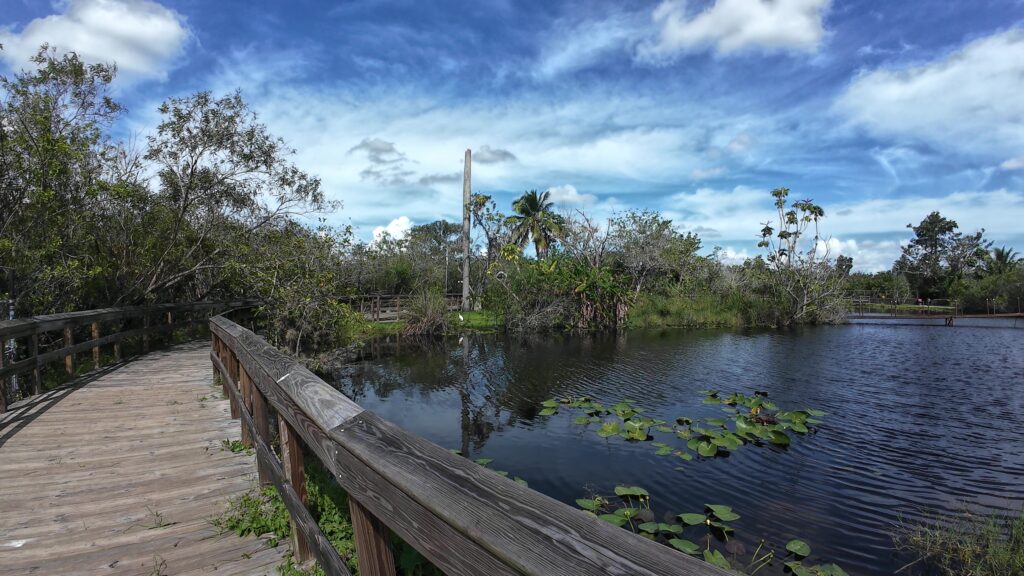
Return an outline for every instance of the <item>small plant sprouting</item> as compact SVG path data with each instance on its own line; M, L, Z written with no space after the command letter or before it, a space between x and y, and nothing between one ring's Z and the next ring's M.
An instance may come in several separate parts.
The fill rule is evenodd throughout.
M221 441L221 446L223 450L232 452L233 453L244 453L250 455L253 453L252 448L247 447L239 440L225 439Z
M168 525L168 523L162 513L155 509L149 506L145 506L148 512L148 521L145 527L149 529L154 529L161 528Z
M154 555L153 560L153 565L149 573L149 576L166 576L167 561L158 555Z

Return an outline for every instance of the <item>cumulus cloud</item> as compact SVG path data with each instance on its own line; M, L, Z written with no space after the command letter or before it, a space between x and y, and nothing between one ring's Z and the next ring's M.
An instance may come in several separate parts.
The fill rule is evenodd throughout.
M407 168L407 157L397 149L394 143L377 138L364 138L361 142L348 150L347 154L351 155L358 152L364 153L370 164L359 173L360 179L372 181L385 186L394 186L406 184L414 172Z
M61 13L35 19L18 32L13 29L0 29L0 43L5 47L0 56L11 67L20 68L26 65L42 44L48 43L60 52L74 51L86 62L115 62L126 77L165 79L170 66L182 53L186 42L191 36L182 15L151 0L71 0L65 3L56 3L64 9Z
M372 235L375 242L380 240L386 235L393 239L403 239L408 233L414 225L410 218L404 215L390 221L386 226L378 226L373 229Z
M473 161L482 164L490 164L514 161L517 159L513 153L507 150L499 148L492 148L487 145L483 145L478 151L473 154Z
M854 123L877 135L901 137L919 140L939 148L973 155L988 154L1003 158L1024 149L1024 50L1024 29L1013 29L975 40L956 51L937 60L906 68L884 68L863 72L853 79L836 103L836 109Z
M445 174L431 174L422 176L418 181L420 185L431 186L441 184L450 184L462 182L463 174L458 172Z
M696 180L702 180L716 177L725 174L725 169L721 167L713 167L706 169L694 169L690 174L691 179Z
M769 51L797 50L808 51L817 48L825 33L823 19L832 0L717 0L710 6L699 12L690 7L693 3L686 0L665 0L654 10L653 19L660 28L657 39L640 45L640 56L650 59L661 59L682 53L702 51L710 49L722 54L729 54L754 49Z
M1017 170L1024 169L1024 156L1019 156L1021 157L1012 158L1005 161L1000 164L1000 168L1004 170Z
M559 186L551 187L546 191L550 192L550 198L557 206L566 207L583 207L593 205L597 199L593 194L580 193L575 186L568 184Z

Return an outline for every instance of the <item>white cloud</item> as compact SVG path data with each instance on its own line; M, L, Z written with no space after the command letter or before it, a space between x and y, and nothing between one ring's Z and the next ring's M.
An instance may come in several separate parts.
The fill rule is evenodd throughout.
M823 19L831 0L715 0L714 4L695 15L687 0L665 0L654 10L653 19L661 28L657 40L645 43L640 48L640 57L656 60L682 53L712 49L724 55L752 49L768 51L791 50L813 50L819 45L825 33Z
M557 22L548 37L552 40L542 49L540 59L534 70L534 76L545 79L587 68L600 63L616 50L625 53L628 46L634 42L643 32L640 27L639 14L618 13L601 20L589 20L578 23Z
M1018 157L1009 159L1001 163L1000 166L1003 170L1017 170L1024 169L1024 155Z
M378 241L386 234L393 239L402 239L406 236L413 226L413 222L408 217L404 215L394 219L385 226L378 226L373 229L373 240Z
M546 191L550 192L550 198L556 205L556 207L584 207L592 205L596 202L596 196L584 193L579 193L575 186L568 184L551 187Z
M693 180L703 180L716 177L725 174L725 169L721 167L713 167L706 169L695 169L691 171L690 176Z
M164 79L172 62L181 55L190 34L183 17L176 12L150 0L71 0L60 4L64 12L33 20L17 33L12 28L0 29L0 44L5 45L0 57L13 68L25 67L42 44L47 43L62 52L74 51L86 62L116 62L120 71L130 78L151 78Z
M477 152L473 153L473 162L485 164L490 164L515 161L517 158L513 153L507 150L499 148L492 148L487 145L483 145Z
M996 240L997 244L1013 242L1021 237L1019 221L1024 211L1024 193L1001 189L989 191L966 191L937 196L917 196L868 199L825 205L826 216L820 229L829 240L833 256L840 254L854 257L854 270L875 271L888 269L899 255L900 241L909 237L908 223L918 223L934 209L959 223L961 231L970 232L985 227L986 237ZM740 186L730 190L719 190L706 187L672 196L664 207L664 213L682 229L696 230L702 227L713 229L721 234L721 244L737 251L753 250L761 223L778 218L772 209L769 191Z
M853 80L836 103L836 109L856 124L877 135L916 139L940 148L970 155L987 154L1003 158L1024 149L1024 60L1024 29L1013 29L973 41L952 54L931 62L903 69L879 69L862 73Z

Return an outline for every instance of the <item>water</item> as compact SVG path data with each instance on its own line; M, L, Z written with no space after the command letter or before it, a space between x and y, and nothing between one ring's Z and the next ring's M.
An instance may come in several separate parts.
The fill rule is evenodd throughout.
M593 490L610 495L616 483L647 487L657 516L701 511L705 503L728 504L743 517L735 523L737 540L750 551L761 537L780 544L798 536L812 546L811 562L836 562L851 574L890 574L911 559L892 550L891 530L898 520L916 521L929 514L1022 509L1024 501L1024 331L988 328L857 325L807 329L793 332L676 331L578 337L513 338L481 336L374 347L372 357L340 369L332 378L338 387L368 409L446 448L457 449L474 458L494 458L492 466L528 480L530 487L570 504ZM586 395L607 403L632 397L654 418L721 416L720 407L704 405L698 390L744 391L765 390L781 408L815 407L829 412L817 434L795 437L789 449L742 447L727 458L682 463L676 458L655 456L651 444L599 438L594 430L571 422L578 413L566 409L552 417L537 416L542 400L563 395Z

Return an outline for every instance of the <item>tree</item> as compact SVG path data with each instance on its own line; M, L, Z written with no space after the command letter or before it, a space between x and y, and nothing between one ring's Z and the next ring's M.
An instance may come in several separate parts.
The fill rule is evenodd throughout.
M986 245L982 238L984 230L968 235L959 232L957 222L942 216L936 210L927 216L916 226L910 224L906 226L914 231L914 237L902 250L902 254L896 265L900 271L908 274L912 288L921 298L944 298L952 284L978 268L986 256Z
M986 270L989 275L998 275L1006 273L1017 267L1020 261L1018 253L1011 248L1003 247L992 248L991 253L986 257Z
M674 229L671 220L662 217L660 213L648 210L631 210L610 220L609 225L612 249L620 258L623 266L631 279L634 292L638 294L644 287L646 282L653 276L665 276L673 269L668 252L678 234Z
M563 217L553 212L553 204L550 200L550 191L546 191L540 194L535 189L526 192L511 205L515 213L507 218L512 228L512 241L521 247L531 240L534 244L538 258L542 260L546 257L551 246L556 240L564 221Z
M222 269L231 259L230 254L244 251L253 234L268 227L281 224L292 216L331 209L335 205L325 200L318 178L306 174L287 159L295 153L279 138L273 137L248 108L239 93L217 99L208 92L200 92L185 98L171 98L160 106L161 121L155 135L150 137L146 159L155 165L160 186L156 197L167 214L160 235L163 243L133 280L133 293L148 301L205 272Z
M778 215L778 221L763 223L759 247L767 249L766 260L772 275L772 284L783 304L783 324L798 322L836 322L844 319L843 289L852 265L852 258L842 256L831 261L827 239L821 236L819 225L825 214L823 208L808 199L793 201L787 210L786 200L790 192L788 188L777 188L771 192ZM808 239L804 238L812 232L813 236Z
M44 44L32 59L36 69L15 74L14 78L0 77L0 264L15 269L18 285L20 313L37 310L60 311L96 304L92 293L96 288L103 268L89 247L86 215L99 190L108 145L103 131L122 110L108 95L117 68L101 64L86 65L75 53L60 55Z

